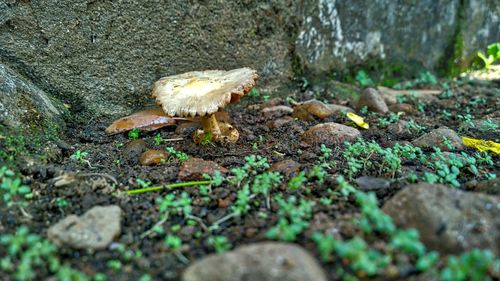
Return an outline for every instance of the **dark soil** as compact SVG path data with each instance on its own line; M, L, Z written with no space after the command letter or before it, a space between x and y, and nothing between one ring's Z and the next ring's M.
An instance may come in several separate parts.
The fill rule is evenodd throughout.
M166 190L129 196L119 192L137 188L137 179L149 181L154 185L179 182L178 175L181 162L173 157L165 164L148 167L139 165L137 155L124 153L124 148L130 140L126 133L110 136L103 131L114 120L99 121L67 128L62 141L46 144L44 157L17 156L16 164L24 182L32 188L34 196L26 210L33 218L26 218L18 208L0 207L0 229L2 233L13 233L18 226L24 224L33 232L45 235L49 227L69 214L81 215L93 206L116 204L124 211L121 235L114 241L124 245L126 249L143 254L126 260L118 250L108 249L95 252L59 247L59 256L63 262L91 276L98 272L104 273L111 280L137 280L146 272L155 280L179 280L182 272L188 264L164 245L164 234L153 233L143 238L139 237L160 219L156 199L169 193L186 191L192 198L194 215L208 225L230 213L230 206L236 199L236 188L226 183L212 190L209 202L203 201L197 185L176 190ZM240 140L235 144L222 145L218 144L194 145L189 129L184 135L175 134L175 127L167 127L154 132L140 132L140 138L146 141L148 148L161 149L170 146L191 156L213 161L228 169L243 166L247 155L254 154L265 157L270 164L286 159L291 159L301 164L300 170L309 171L322 155L319 145L313 146L301 142L300 134L315 124L333 122L356 126L344 116L331 116L324 120L301 121L294 120L276 129L268 128L260 110L249 109L249 105L258 103L259 97L253 97L227 109L232 123L240 132ZM383 147L414 140L425 132L445 125L466 136L498 141L498 131L469 129L458 116L465 116L467 107L473 119L500 118L498 84L491 83L481 84L452 82L452 98L409 98L404 102L412 104L415 111L401 116L402 120L412 120L426 128L421 132L391 133L386 127L378 125L378 120L389 115L369 114L366 120L370 125L369 131L360 129L364 140L377 142ZM328 170L327 180L321 185L313 182L308 184L310 191L290 191L285 184L295 173L285 177L281 186L273 190L271 196L275 193L291 194L317 202L313 210L313 219L308 230L302 233L295 242L303 246L319 259L318 252L310 237L312 231L321 231L332 225L338 226L342 236L349 237L353 235L352 218L358 214L359 208L353 198L327 194L327 188L336 188L335 177L344 173L347 164L342 155L344 144L331 147L333 162L337 164ZM251 211L242 218L229 220L221 225L212 235L225 235L232 247L267 240L265 234L277 221L277 204L272 204L269 210L262 203L260 206L252 205ZM162 227L167 234L175 223L182 226L177 235L184 241L180 252L190 262L215 252L206 240L212 236L204 231L200 224L188 225L183 216L172 216ZM403 169L394 175L380 173L375 169L367 169L355 176L372 176L385 178L390 181L390 187L376 192L381 205L401 188L409 183L406 177L412 170L419 175L426 169L415 161L403 162ZM314 91L298 87L288 95L298 102L313 98L354 107L353 101L341 98L331 91ZM62 187L54 187L54 178L65 173L100 173L108 176L81 176L72 184ZM471 173L463 173L459 179L463 190L466 182L485 179L487 173L498 173L498 156L490 153L497 165L482 172L478 178ZM88 152L87 163L71 160L70 156L77 150ZM336 279L335 269L341 262L323 263L331 279ZM111 259L122 261L123 267L119 270L110 269L106 264ZM153 140L156 134L167 140L182 137L181 141L165 142L157 146ZM324 196L334 199L330 207L318 202ZM70 203L63 207L57 207L56 198L64 198ZM465 152L471 154L478 152L468 147ZM290 105L286 99L281 99L280 105ZM0 280L10 280L2 272ZM43 280L47 277L42 273L37 280ZM444 110L449 112L449 118L443 115ZM110 177L117 179L115 185ZM195 237L198 231L202 237Z

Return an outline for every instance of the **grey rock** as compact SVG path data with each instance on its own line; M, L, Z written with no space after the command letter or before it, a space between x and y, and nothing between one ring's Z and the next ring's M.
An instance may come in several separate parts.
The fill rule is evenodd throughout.
M276 105L278 106L273 106L264 108L260 111L266 120L268 120L282 117L287 115L291 115L293 113L293 109L290 107L282 105Z
M284 117L268 121L267 123L266 121L266 126L271 129L277 129L284 126L284 125L293 121L294 119L290 116L284 116Z
M232 251L224 253L220 255L210 255L194 263L187 268L183 274L182 281L206 281L210 280L225 281L243 280L250 281L307 281L311 280L320 281L326 281L327 279L323 270L315 259L301 247L296 245L276 242L263 242L240 247Z
M354 128L336 123L330 122L316 125L310 128L302 134L302 140L309 144L323 144L327 145L336 144L342 143L346 141L353 141L362 136L361 135L360 131Z
M446 254L454 254L475 248L489 249L498 255L500 251L500 197L463 191L440 185L422 183L405 187L386 203L383 207L383 211L390 215L398 226L406 228L416 228L420 233L421 240L430 248Z
M378 89L381 96L384 100L385 102L388 106L397 104L397 95L391 92Z
M287 178L293 176L299 172L301 165L295 161L291 159L285 159L272 164L268 170L269 171L279 172Z
M410 131L407 127L408 122L404 120L398 120L397 122L390 124L387 128L388 132L389 132L394 135L399 136L404 135L410 133Z
M447 50L459 42L464 47L457 62L459 66L467 66L478 50L483 49L489 44L500 40L500 33L496 32L500 23L500 6L496 0L476 0L463 2L450 0L442 1L427 0L415 2L406 2L386 0L378 1L365 0L354 3L344 1L310 0L304 2L301 24L296 42L296 52L303 63L305 68L314 73L323 73L334 69L345 68L362 63L368 60L380 60L389 61L396 65L404 65L403 71L416 70L415 66L420 65L427 69L436 69L442 66L442 61L453 58L448 55ZM460 30L460 38L454 38Z
M486 118L474 120L472 120L472 124L468 123L462 123L461 126L462 126L467 130L471 132L473 132L477 134L484 133L493 133L498 135L500 132L500 118L496 117L492 117L494 118Z
M444 151L462 150L464 146L462 141L455 131L450 129L446 127L442 127L432 130L431 132L427 133L416 139L411 143L414 145L419 147L426 148L437 147ZM445 137L452 145L454 149L450 149L445 143Z
M64 123L62 116L66 111L65 108L58 103L54 103L52 99L42 90L8 67L0 63L0 123L13 127L17 127L23 124L30 122L41 126L40 121L45 121L47 125L51 124L60 125Z
M381 113L385 113L389 111L388 107L384 100L377 90L373 88L368 88L364 90L363 91L358 102L358 108L361 108L365 106L371 111Z
M289 51L298 5L292 0L246 1L222 1L193 3L180 0L169 1L167 6L156 0L138 0L113 2L100 1L42 0L38 1L7 1L13 3L0 8L0 58L14 68L32 75L28 78L47 91L67 99L71 105L82 109L91 116L121 116L131 113L137 104L154 103L150 93L153 82L161 77L194 70L215 69L231 69L246 66L259 70L262 84L275 84L292 75Z
M351 108L350 107L336 104L327 104L327 106L333 113L334 114L340 114L349 112L353 112L355 111Z
M488 180L485 180L478 182L475 180L468 182L465 184L466 188L474 191L477 192L488 194L496 195L500 195L500 178L496 178Z
M389 188L390 186L390 181L387 180L383 178L380 178L368 176L362 176L355 179L356 184L358 185L358 189L365 191L382 191Z
M81 216L70 215L61 220L57 223L49 228L48 233L48 238L57 245L65 245L73 248L82 249L101 249L106 248L121 231L121 219L122 211L119 206L112 205L108 206L98 206L94 207Z

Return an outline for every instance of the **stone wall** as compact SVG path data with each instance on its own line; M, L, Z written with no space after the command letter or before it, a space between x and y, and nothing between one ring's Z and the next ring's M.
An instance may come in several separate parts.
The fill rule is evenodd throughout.
M244 66L256 68L261 75L260 86L271 88L284 83L301 70L310 75L317 75L362 64L373 59L404 65L410 69L424 68L435 69L445 66L450 62L465 65L477 50L483 50L488 43L499 41L500 7L495 0L463 0L459 1L363 0L358 1L310 0L296 1L290 0L240 1L218 0L127 0L101 0L81 1L59 0L0 0L0 64L5 70L0 75L0 104L4 107L25 107L27 103L18 103L20 94L32 100L32 108L8 109L19 116L7 118L13 120L27 120L23 112L42 108L35 92L6 92L6 82L13 76L37 88L46 96L64 103L73 114L79 113L87 119L123 116L151 102L150 94L152 83L162 76L200 69L229 69ZM6 123L6 118L0 115L0 123ZM42 111L41 115L54 118Z

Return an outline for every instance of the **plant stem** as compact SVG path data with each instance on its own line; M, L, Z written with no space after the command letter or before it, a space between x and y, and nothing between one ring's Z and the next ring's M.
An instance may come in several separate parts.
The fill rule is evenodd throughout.
M161 190L164 189L171 189L181 187L191 186L198 185L208 185L213 183L213 181L209 180L205 180L207 181L193 181L178 183L170 184L166 184L162 185L143 188L125 191L125 194L130 195L138 194L143 193Z

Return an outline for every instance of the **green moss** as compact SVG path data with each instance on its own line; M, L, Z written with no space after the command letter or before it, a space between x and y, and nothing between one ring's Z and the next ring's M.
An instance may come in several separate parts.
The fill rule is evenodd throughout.
M467 65L466 60L464 57L464 45L463 31L465 20L465 10L468 5L466 5L466 0L461 0L458 5L458 14L457 23L454 34L451 41L449 45L445 50L443 57L441 60L441 68L440 74L443 76L453 77L457 76L461 73L467 69Z

